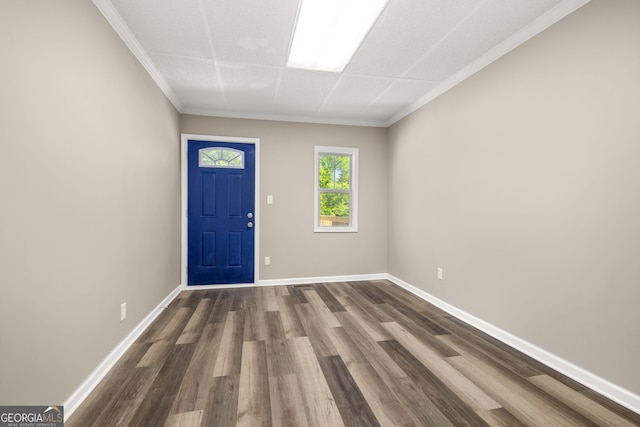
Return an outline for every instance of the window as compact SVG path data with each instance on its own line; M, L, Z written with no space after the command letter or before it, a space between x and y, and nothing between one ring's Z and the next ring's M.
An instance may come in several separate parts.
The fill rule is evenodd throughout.
M242 151L229 148L222 148L212 147L210 148L203 148L199 150L199 167L218 168L227 168L244 169L244 152Z
M315 146L315 183L314 224L314 232L357 232L357 206L358 148L351 148Z

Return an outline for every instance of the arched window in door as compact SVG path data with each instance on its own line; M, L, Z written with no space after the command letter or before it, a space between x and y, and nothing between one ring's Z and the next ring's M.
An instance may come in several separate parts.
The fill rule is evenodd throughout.
M227 168L244 169L244 152L242 151L230 148L221 148L211 147L209 148L203 148L199 150L199 167L214 168Z

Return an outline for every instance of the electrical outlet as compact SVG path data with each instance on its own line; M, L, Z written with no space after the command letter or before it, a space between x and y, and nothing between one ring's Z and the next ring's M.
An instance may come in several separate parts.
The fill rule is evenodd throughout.
M270 265L270 257L266 256L265 256L264 260L264 264L266 265Z
M439 267L437 269L437 278L440 280L444 279L443 278L443 268Z
M120 321L124 321L126 318L126 302L125 302L121 304L120 309Z

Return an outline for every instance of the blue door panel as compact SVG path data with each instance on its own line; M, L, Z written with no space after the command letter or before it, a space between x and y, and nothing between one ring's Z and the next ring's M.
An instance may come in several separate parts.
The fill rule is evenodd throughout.
M206 267L216 267L216 232L202 232L202 265Z
M238 174L230 174L228 181L228 188L227 192L229 195L228 213L230 217L242 217L242 201L241 197L235 196L242 194L242 176Z
M255 205L255 145L249 144L189 140L187 156L188 164L188 242L187 271L188 285L198 285L240 283L254 283L254 250L255 228L248 223L254 223ZM244 169L200 167L198 159L199 150L208 147L225 147L244 151Z
M242 232L229 232L229 245L228 250L229 262L229 266L238 267L242 266Z
M216 177L215 173L209 172L201 172L201 184L202 216L216 216Z

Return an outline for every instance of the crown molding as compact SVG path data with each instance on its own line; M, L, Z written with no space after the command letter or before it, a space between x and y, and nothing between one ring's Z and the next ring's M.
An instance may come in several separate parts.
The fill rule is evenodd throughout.
M513 35L464 68L459 71L449 78L393 116L385 125L387 127L392 125L403 118L409 115L452 88L481 70L498 59L543 31L591 1L592 0L566 0L540 17L536 20Z
M298 116L288 115L250 114L236 113L219 110L199 109L185 108L179 111L183 114L224 118L257 120L316 124L338 125L351 126L376 127L388 127L385 121L365 121L331 118L319 116Z
M178 97L166 81L160 72L159 72L125 22L109 0L91 0L96 7L102 14L136 58L178 111L180 112L183 106Z
M306 123L375 127L389 127L422 107L503 56L591 1L592 0L566 0L479 58L394 115L386 121L351 120L316 116L291 116L246 114L215 110L186 108L150 59L125 22L113 6L110 0L91 0L174 106L182 114L186 114L239 119L264 120Z

